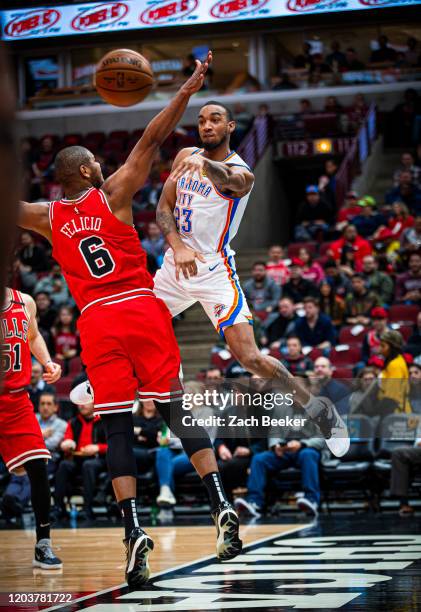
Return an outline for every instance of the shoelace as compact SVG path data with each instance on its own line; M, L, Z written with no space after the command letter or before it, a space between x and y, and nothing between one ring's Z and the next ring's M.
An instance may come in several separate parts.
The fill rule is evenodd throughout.
M55 556L49 544L46 543L36 547L39 549L40 549L47 558L51 559L55 558Z

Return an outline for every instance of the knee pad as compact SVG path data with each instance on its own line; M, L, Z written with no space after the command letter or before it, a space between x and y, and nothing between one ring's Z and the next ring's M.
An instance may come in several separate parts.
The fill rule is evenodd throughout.
M189 458L200 450L207 449L213 449L213 445L205 428L196 424L188 425L184 425L182 420L186 413L183 409L181 401L176 401L167 403L155 401L157 408L166 424L175 435L181 440L183 448Z
M128 412L126 413L119 413L101 416L101 420L104 426L107 442L107 463L109 472L111 479L126 476L136 477L136 463L133 450L134 435L132 414Z

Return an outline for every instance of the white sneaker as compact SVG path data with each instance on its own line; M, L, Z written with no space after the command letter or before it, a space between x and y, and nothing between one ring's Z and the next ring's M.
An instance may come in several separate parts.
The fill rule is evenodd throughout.
M347 426L337 411L331 400L325 397L314 397L309 405L304 408L306 412L319 428L325 440L327 446L334 456L339 457L344 456L348 451L350 447L350 440Z
M159 495L156 500L159 507L171 507L176 504L176 500L169 486L166 485L161 486Z
M72 389L70 393L70 401L77 405L82 405L92 403L94 400L93 390L90 384L89 379L81 383Z
M262 511L255 502L249 502L243 498L239 497L234 500L234 505L236 509L240 512L244 512L249 515L257 518L262 515Z
M316 504L310 500L304 497L300 497L302 498L297 499L297 505L305 514L313 516L315 519L318 515L318 508Z

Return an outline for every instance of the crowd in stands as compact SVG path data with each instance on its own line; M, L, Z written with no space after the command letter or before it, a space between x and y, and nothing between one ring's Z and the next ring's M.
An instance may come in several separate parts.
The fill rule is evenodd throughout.
M338 166L334 159L326 160L325 171L316 184L306 186L303 203L297 209L295 240L287 248L274 244L269 250L268 261L256 261L243 287L255 320L255 336L262 350L276 356L293 375L302 377L312 391L330 398L343 415L355 414L377 419L389 415L421 415L421 212L420 169L415 154L405 152L397 169L390 178L390 189L381 203L372 197L348 191L344 202L336 202L335 177ZM63 364L66 386L51 388L42 379L42 366L34 362L28 391L53 459L48 465L53 486L56 518L68 517L70 495L80 488L83 492L85 517L94 521L97 499L110 499L105 459L106 444L100 418L94 417L92 404L77 408L67 400L69 388L85 378L79 355L80 347L76 323L78 314L59 267L52 260L49 245L28 232L21 232L12 267L10 284L35 296L38 312L38 325L55 359ZM226 490L239 508L258 517L263 511L272 487L265 487L269 477L282 480L282 470L291 467L298 469L301 495L297 500L298 508L316 516L321 496L319 465L326 454L325 446L311 429L297 440L293 429L286 434L287 442L279 439L227 439L215 430L211 434ZM135 452L140 476L154 471L155 492L153 498L159 506L173 506L177 500L177 487L193 469L178 440L171 435L151 402L142 402L134 415ZM137 196L134 204L136 223L152 272L159 266L166 246L153 217L162 183L168 175L173 149L166 155L161 154L153 169L150 182ZM33 200L60 196L54 180L52 162L59 143L49 136L41 140L40 153L33 155L24 142L27 197ZM204 385L221 385L224 377L241 380L249 376L230 354L226 346L220 344L212 350L209 369L187 384L193 393L204 389ZM392 454L392 491L400 500L402 513L411 513L408 497L410 466L420 464L421 449L417 440L410 452ZM2 518L11 519L21 513L29 498L27 477L11 476L1 501ZM118 157L103 158L108 172L114 170ZM186 141L186 134L171 136L172 147ZM239 485L248 491L243 497L236 494ZM98 146L98 156L104 154L105 142ZM206 409L197 406L198 415L206 416ZM129 135L118 136L129 143Z
M374 46L374 50L367 50L363 58L360 58L355 48L351 47L343 49L340 42L336 40L332 41L330 48L320 52L318 44L314 48L309 40L304 42L301 53L292 57L279 57L280 67L279 74L273 77L271 85L273 90L293 90L303 86L316 87L361 82L378 82L380 71L384 71L388 76L389 81L392 79L399 80L400 74L410 72L417 73L421 67L421 49L418 41L413 37L408 37L405 49L396 49L386 35L380 35ZM364 78L357 73L366 72ZM371 81L367 73L373 73Z

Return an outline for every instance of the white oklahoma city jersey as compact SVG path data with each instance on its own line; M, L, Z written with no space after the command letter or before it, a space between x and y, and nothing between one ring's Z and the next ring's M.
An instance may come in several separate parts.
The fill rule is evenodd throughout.
M175 267L172 248L167 250L162 267L155 276L155 292L159 298L164 300L173 316L179 314L197 301L201 303L218 332L222 335L224 328L240 322L252 322L252 317L248 307L235 269L234 254L230 247L230 242L237 232L249 198L250 192L241 198L236 198L223 193L205 176L201 177L197 174L187 180L187 175L183 175L177 183L174 214L178 230L183 243L204 255L206 263L196 260L199 274L189 279L181 278L177 282L175 274ZM223 161L230 165L248 167L237 153L233 152ZM191 154L201 154L203 150L198 149Z

